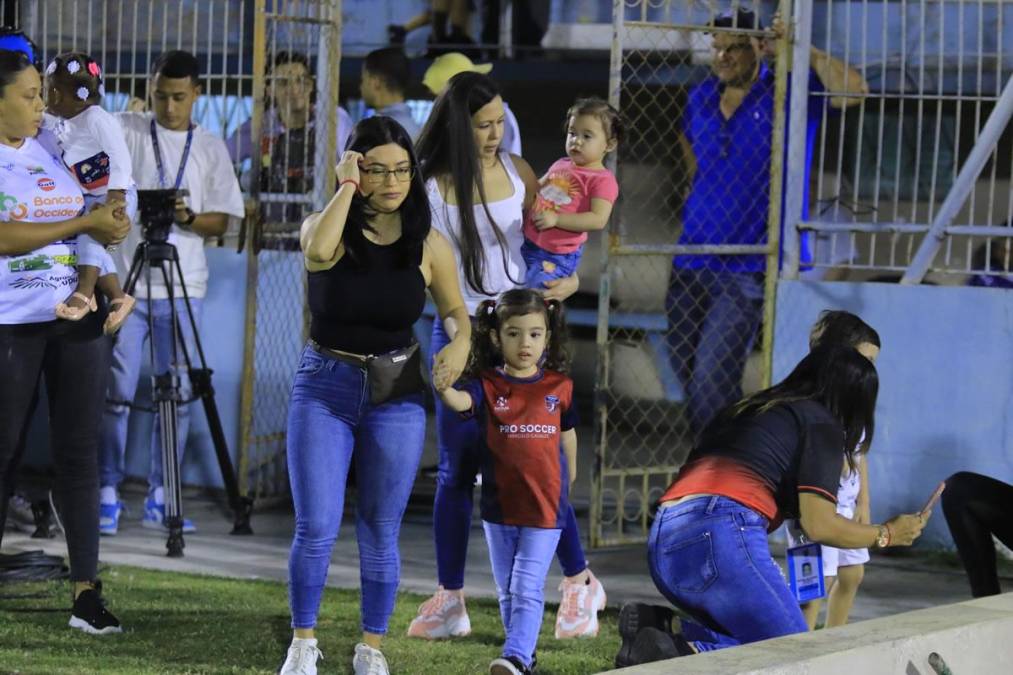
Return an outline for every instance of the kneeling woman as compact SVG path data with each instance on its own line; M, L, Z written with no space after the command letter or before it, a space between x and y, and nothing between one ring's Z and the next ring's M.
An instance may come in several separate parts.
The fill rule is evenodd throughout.
M301 244L307 266L311 330L293 385L288 422L287 459L296 517L296 529L289 562L289 588L294 638L281 674L315 674L318 652L314 629L331 553L342 518L346 480L352 460L357 478L356 531L360 555L362 642L356 646L353 667L355 674L387 675L388 668L379 646L393 608L399 580L398 532L423 449L425 422L420 352L412 337L412 326L421 316L428 286L442 318L452 317L460 328L454 339L437 354L434 364L434 385L443 388L457 379L466 364L470 345L470 323L459 290L454 254L446 240L430 226L430 208L409 137L396 121L379 115L359 122L336 170L340 188L322 212L308 217L302 227Z
M809 353L782 383L745 398L722 412L707 428L677 478L663 496L649 538L649 565L654 582L665 597L695 620L682 622L683 632L665 646L627 612L620 660L639 662L742 644L808 630L805 619L768 547L767 536L784 518L799 518L810 540L841 548L910 545L924 527L924 517L902 514L881 525L860 524L836 514L835 499L844 461L854 464L854 452L865 452L872 440L878 379L873 363L850 347L828 346ZM629 635L629 625L639 623L641 635Z

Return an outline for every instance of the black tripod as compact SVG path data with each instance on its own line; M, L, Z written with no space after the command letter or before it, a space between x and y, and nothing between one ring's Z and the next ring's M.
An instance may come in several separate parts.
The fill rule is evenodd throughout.
M240 495L236 474L231 460L216 403L211 379L212 371L208 368L199 336L176 247L167 240L174 217L174 205L176 197L186 192L173 190L143 190L138 193L144 240L137 246L124 286L125 292L132 295L142 270L146 273L146 292L148 303L149 352L152 365L156 363L153 318L150 306L152 266L159 268L167 291L172 327L172 363L177 365L179 353L183 356L192 387L192 399L182 400L179 377L172 370L152 375L152 397L159 414L167 528L169 532L166 546L168 557L182 557L184 547L180 468L177 455L178 406L189 404L199 398L202 402L227 495L234 517L232 535L253 534L250 524L253 502L252 497ZM176 274L179 279L188 321L193 336L200 367L195 367L188 351L175 305L173 279Z

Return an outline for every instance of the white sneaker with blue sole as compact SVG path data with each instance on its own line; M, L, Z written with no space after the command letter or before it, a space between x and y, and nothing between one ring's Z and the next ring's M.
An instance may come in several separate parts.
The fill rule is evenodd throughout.
M142 527L149 529L156 529L164 531L168 531L165 521L165 505L157 503L151 496L145 499L144 514L142 521ZM184 518L182 531L185 533L191 533L196 532L196 528L191 520Z

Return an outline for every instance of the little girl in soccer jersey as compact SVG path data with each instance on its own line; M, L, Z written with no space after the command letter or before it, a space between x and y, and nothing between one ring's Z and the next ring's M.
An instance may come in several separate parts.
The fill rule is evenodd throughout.
M619 191L615 176L602 165L606 154L615 150L624 135L623 122L617 110L599 98L578 99L566 114L566 157L555 162L540 180L538 196L526 216L523 228L525 240L521 250L527 266L525 284L528 288L543 289L545 281L568 277L576 272L589 231L601 230L606 227Z
M465 415L478 415L483 430L480 444L482 475L481 511L506 637L501 657L491 663L489 672L495 675L514 675L532 672L544 607L544 588L568 507L569 486L576 476L576 419L572 381L564 374L568 364L562 306L558 301L545 301L538 291L517 288L502 295L498 302L486 301L478 306L470 363L465 375L471 378L455 388L448 387L438 392L447 406Z
M846 624L864 574L864 564L870 560L868 549L841 549L823 545L822 549L823 569L828 600L825 627L830 628ZM846 311L824 311L811 330L809 341L811 349L827 345L839 345L853 348L875 364L881 345L878 333L858 316ZM845 462L837 494L837 514L862 523L871 523L866 451L864 437L855 455L856 465L852 468ZM810 630L815 629L822 603L816 599L801 606ZM789 546L800 542L798 528L788 527Z
M56 137L65 164L77 180L85 194L86 209L95 203L116 202L122 203L132 221L136 210L136 187L131 176L131 160L121 127L114 117L99 106L104 90L101 68L88 54L69 52L55 57L45 71L46 112L42 126ZM124 293L120 285L113 260L105 248L86 235L78 235L78 285L74 292L56 307L56 316L75 322L98 308L94 298L96 286L109 300L109 313L104 326L105 334L112 334L118 331L135 305L135 298Z

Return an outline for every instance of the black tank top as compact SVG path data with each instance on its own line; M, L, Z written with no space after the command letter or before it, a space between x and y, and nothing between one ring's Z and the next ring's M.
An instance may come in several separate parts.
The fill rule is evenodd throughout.
M363 261L353 261L347 253L330 269L308 273L308 297L311 316L310 337L324 347L359 354L381 354L409 346L413 339L412 326L420 317L424 307L426 286L421 270L422 246L415 258L407 265L401 264L402 254L395 245L380 246L364 238Z

